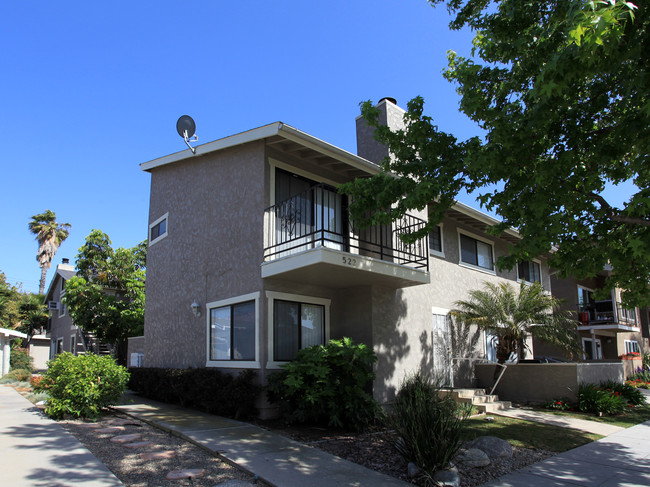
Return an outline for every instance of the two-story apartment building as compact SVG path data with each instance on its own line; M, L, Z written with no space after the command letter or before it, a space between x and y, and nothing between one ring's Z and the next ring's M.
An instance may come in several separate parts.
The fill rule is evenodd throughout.
M496 271L494 262L518 236L513 230L498 238L485 234L485 227L496 222L491 217L458 202L430 236L409 246L399 241L399 233L423 226L427 212L409 215L391 225L359 229L348 215L346 197L337 193L336 185L379 172L378 164L387 152L372 139L372 131L359 119L357 132L360 157L282 123L278 122L198 146L195 154L188 150L143 163L140 167L151 174L151 186L147 267L144 358L144 367L214 367L234 372L248 367L258 371L261 382L282 364L293 359L300 348L345 336L372 346L378 357L374 394L379 401L389 401L405 375L422 367L439 374L459 381L466 357L489 355L489 337L479 336L465 347L454 347L447 316L457 300L466 298L469 290L482 287L485 281L517 283L521 279L540 282L550 290L550 277L544 259L524 263L510 271ZM387 122L400 121L404 111L385 98L379 105Z

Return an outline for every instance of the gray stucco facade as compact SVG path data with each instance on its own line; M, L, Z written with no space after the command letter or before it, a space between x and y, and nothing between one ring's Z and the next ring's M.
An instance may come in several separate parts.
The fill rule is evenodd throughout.
M483 243L491 251L493 261L507 252L509 242L517 237L511 232L498 239L483 232L493 219L458 203L441 224L442 250L424 253L429 269L400 263L397 253L383 261L351 246L336 243L311 244L295 251L283 251L268 259L268 234L276 220L265 217L265 209L281 203L275 194L279 172L329 187L378 171L377 165L282 124L277 123L198 147L196 155L186 151L142 164L142 169L151 173L150 238L147 259L144 366L180 368L216 367L233 374L244 368L256 369L261 382L282 363L274 358L278 329L274 324L277 302L294 303L323 310L324 340L348 337L372 346L378 357L374 395L381 402L390 401L404 376L421 368L444 375L460 386L472 381L472 358L486 356L486 338L472 329L467 336L448 329L445 318L457 300L466 298L469 291L483 286L485 281L518 284L517 270L490 270L460 262L460 234ZM243 360L214 358L218 325L215 310L233 312L240 303L254 303L254 354ZM550 290L549 270L543 259L538 261L543 286ZM316 195L310 204L318 210L324 205ZM197 303L200 316L191 309Z

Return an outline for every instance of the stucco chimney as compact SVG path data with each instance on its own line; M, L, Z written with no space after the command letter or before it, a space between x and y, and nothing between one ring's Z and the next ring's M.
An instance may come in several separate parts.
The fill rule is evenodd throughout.
M62 258L62 264L69 264L69 259L67 258Z
M357 148L357 153L359 156L379 164L389 155L388 148L384 145L374 139L374 128L369 126L361 115L356 118ZM396 104L396 99L387 97L381 99L376 106L380 111L379 120L380 123L386 125L393 130L404 128L404 124L403 117L406 112Z

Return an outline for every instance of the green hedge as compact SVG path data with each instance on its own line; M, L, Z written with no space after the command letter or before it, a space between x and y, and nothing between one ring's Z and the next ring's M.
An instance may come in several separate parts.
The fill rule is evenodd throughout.
M218 370L205 368L197 369L135 368L130 368L131 377L128 386L131 390L142 396L159 401L193 408L213 414L232 418L243 419L255 416L256 412L255 403L261 389L256 383L255 373L251 370L245 370L236 376L223 373Z

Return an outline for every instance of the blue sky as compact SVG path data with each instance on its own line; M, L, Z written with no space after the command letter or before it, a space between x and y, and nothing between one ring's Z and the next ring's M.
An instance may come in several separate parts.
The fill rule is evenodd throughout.
M279 120L349 151L356 152L355 122L360 102L391 96L402 106L417 94L425 97L427 112L441 128L463 139L479 133L475 125L459 112L455 88L441 77L448 49L467 55L471 46L470 32L449 32L446 8L431 8L425 0L225 2L184 2L153 1L73 2L3 2L0 6L0 137L2 145L0 268L11 284L21 283L24 290L37 292L40 270L35 259L37 244L26 228L31 216L47 209L55 210L58 221L72 224L71 233L53 260L53 269L65 256L74 262L78 249L92 229L100 229L109 235L115 247L129 247L146 238L149 195L149 175L138 168L140 163L187 148L174 127L179 115L190 114L196 122L200 144ZM617 204L629 197L628 190L619 188L611 193ZM473 197L461 199L475 207Z

